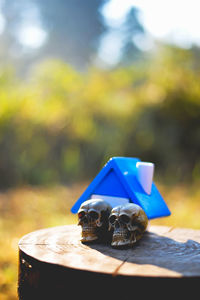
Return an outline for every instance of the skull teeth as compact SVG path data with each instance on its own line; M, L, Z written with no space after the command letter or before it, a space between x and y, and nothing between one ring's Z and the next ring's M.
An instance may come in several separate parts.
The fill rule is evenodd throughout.
M95 233L95 229L91 227L84 227L82 231L82 236L81 241L84 242L90 242L98 239L98 237Z
M99 238L95 235L82 235L81 241L84 242L89 242L97 240Z
M119 237L123 236L126 236L128 232L129 231L121 230L117 230L119 231L114 231L113 236L113 237L116 236L121 236Z
M83 227L82 230L84 233L94 233L95 232L95 228L93 227Z
M112 239L114 243L115 242L123 241L127 240L129 233L126 231L117 231L116 233L116 230L113 234L113 235Z
M122 246L131 245L131 241L129 240L121 240L117 241L112 241L111 246L116 247Z
M82 236L81 241L84 242L88 242L93 241L98 239L98 236L96 234L95 228L90 226L84 226L82 229Z
M122 229L118 229L113 232L112 243L110 244L114 247L117 247L129 245L131 244L130 236L130 232L127 230Z

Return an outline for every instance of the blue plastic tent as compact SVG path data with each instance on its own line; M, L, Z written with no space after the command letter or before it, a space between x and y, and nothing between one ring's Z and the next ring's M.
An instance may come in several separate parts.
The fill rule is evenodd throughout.
M150 195L145 192L137 178L137 168L136 166L137 162L141 162L138 158L120 157L112 157L106 164L98 174L73 206L71 209L72 214L77 212L81 204L92 197L92 195L98 195L121 198L126 198L130 202L132 202L141 206L147 215L148 219L151 219L170 215L170 212L164 200L158 190L154 182L152 184L151 193Z

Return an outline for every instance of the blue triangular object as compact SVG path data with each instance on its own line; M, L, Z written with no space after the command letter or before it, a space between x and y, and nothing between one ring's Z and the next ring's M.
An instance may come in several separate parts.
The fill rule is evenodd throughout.
M119 199L123 199L127 198L127 201L135 203L141 206L144 210L147 215L148 219L151 219L170 215L170 212L165 202L154 183L152 183L152 187L150 195L146 193L139 182L137 178L137 170L136 163L141 162L138 158L120 157L112 157L97 175L71 209L71 213L76 213L83 202L89 199L94 195L101 195L107 197L115 197Z

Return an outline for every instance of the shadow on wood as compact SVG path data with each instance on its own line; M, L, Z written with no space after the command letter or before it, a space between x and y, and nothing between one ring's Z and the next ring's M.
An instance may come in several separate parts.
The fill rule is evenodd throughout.
M151 276L152 275L172 277L187 276L200 276L200 243L191 239L190 239L185 242L179 242L171 238L159 235L152 232L146 232L141 240L136 243L132 249L109 249L102 245L89 244L88 246L95 250L99 251L105 255L111 256L122 261L121 265L117 269L113 274L119 274L131 275L137 272L141 276L147 275ZM141 268L137 265L143 265ZM155 266L159 267L159 269L153 267Z

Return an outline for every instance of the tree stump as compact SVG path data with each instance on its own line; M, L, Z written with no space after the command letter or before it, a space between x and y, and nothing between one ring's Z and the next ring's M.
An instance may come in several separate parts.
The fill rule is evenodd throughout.
M200 277L200 230L177 228L171 228L163 226L150 226L141 240L130 249L113 249L110 245L94 243L85 245L80 242L81 231L81 227L76 225L67 225L39 230L26 235L19 241L19 267L18 294L20 300L43 299L66 299L70 297L77 297L93 299L97 297L105 297L109 294L113 297L122 298L127 298L130 294L134 299L137 294L140 298L147 293L147 296L171 296L176 292L185 296L199 291Z

